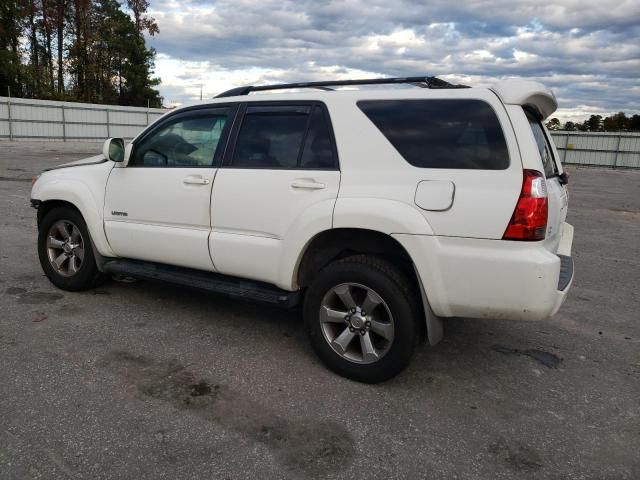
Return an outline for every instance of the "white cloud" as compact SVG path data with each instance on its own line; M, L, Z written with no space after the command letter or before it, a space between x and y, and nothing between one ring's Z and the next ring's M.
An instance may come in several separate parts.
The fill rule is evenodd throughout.
M637 78L640 67L640 0L565 0L561 2L541 0L472 0L463 4L453 4L448 0L347 0L325 2L314 0L223 0L212 2L201 0L161 0L152 4L151 13L158 21L161 31L151 42L158 52L156 73L162 78L161 92L168 101L176 100L182 103L199 99L201 83L205 99L225 89L244 84L388 75L438 75L466 84L486 84L498 78L518 76L541 80L553 88L566 115L606 111L640 112L640 95Z
M536 61L536 59L540 57L538 55L519 50L515 48L513 50L513 56L517 62L522 63L528 63Z

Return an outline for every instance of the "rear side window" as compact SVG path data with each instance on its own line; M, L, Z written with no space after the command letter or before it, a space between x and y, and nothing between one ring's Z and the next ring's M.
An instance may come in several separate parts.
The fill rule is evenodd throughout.
M509 157L506 142L498 118L489 104L479 100L377 100L358 102L358 106L410 165L422 168L472 169L499 170L509 168Z
M300 162L300 168L311 169L328 169L335 168L336 163L334 157L334 152L332 138L330 128L324 113L320 107L315 106L312 112L304 148Z
M526 115L535 138L536 142L542 161L545 175L547 178L552 177L558 174L556 165L553 158L551 146L550 146L539 120L529 111L525 110Z
M336 165L333 145L329 125L321 108L315 104L305 106L248 106L239 131L231 165L240 168L309 169L334 169Z

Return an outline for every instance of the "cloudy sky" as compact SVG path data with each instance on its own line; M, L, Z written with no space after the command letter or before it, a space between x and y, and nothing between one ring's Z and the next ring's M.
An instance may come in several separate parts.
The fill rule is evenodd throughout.
M161 92L166 103L189 104L199 99L202 84L204 99L232 87L246 84L387 76L434 75L468 85L487 84L499 78L518 76L542 81L553 89L559 101L558 116L564 120L580 120L590 113L640 112L640 0L511 0L422 1L408 0L344 0L340 1L304 0L151 0L150 13L159 22L160 34L149 40L157 51L156 74L162 78Z

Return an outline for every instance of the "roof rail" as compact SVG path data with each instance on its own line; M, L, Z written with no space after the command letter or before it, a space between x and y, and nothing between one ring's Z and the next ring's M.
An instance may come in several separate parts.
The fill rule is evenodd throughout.
M247 95L252 92L274 90L301 88L317 88L325 90L329 87L342 86L367 85L390 84L410 84L426 88L438 89L461 88L469 88L468 86L452 84L436 77L419 76L413 77L400 77L350 80L343 80L293 83L258 86L246 86L233 88L218 95L214 98Z

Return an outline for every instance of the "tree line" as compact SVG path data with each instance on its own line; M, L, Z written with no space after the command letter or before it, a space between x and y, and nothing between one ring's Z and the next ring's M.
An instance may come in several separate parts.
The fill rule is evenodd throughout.
M552 118L546 123L547 129L552 130L581 131L597 132L601 131L612 132L640 132L640 115L636 114L628 117L624 112L620 112L603 118L601 115L592 115L582 123L568 121L563 124L556 118Z
M119 105L161 107L162 99L155 88L161 81L153 76L155 50L146 46L144 34L154 35L160 32L156 20L147 15L149 0L127 0L121 3L116 0L0 0L0 95L31 98L73 101Z

